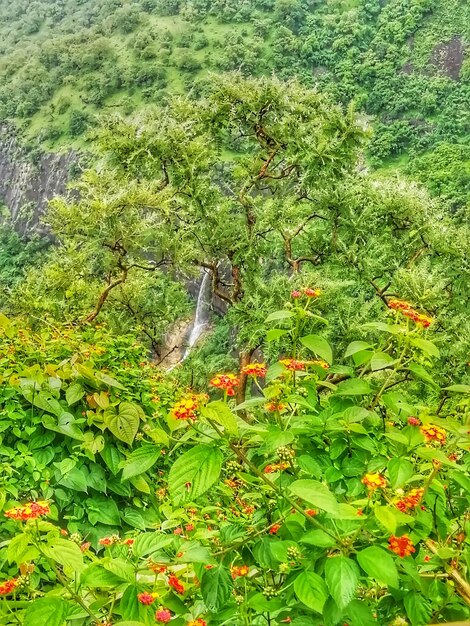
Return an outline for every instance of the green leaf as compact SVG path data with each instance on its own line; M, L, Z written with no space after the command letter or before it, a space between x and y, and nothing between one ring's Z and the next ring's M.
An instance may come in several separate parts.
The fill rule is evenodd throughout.
M97 523L114 526L120 526L121 521L118 507L116 501L101 495L97 495L92 498L88 498L85 502L88 518L91 524L97 524Z
M470 394L470 385L460 384L455 384L444 388L444 390L460 393Z
M154 532L150 532L139 534L135 540L132 548L134 555L140 558L143 557L148 556L170 545L173 541L173 537L168 535L164 535L156 531Z
M432 609L430 603L420 594L415 591L409 591L404 598L404 603L407 615L411 622L412 626L424 626L428 624L432 614Z
M80 579L81 584L85 587L96 588L116 587L126 582L126 579L106 569L102 565L96 564L90 564L82 573Z
M325 578L330 593L339 609L344 609L353 598L359 579L359 571L355 562L348 558L343 556L335 556L326 560L325 569Z
M372 345L366 342L362 341L352 341L348 346L345 354L345 358L353 355L357 353L368 349L372 347Z
M458 469L459 466L454 462L449 460L447 456L443 451L435 449L431 449L426 447L420 447L415 450L415 454L425 459L433 462L438 461L442 464L446 466Z
M22 533L13 537L9 543L6 554L9 563L15 563L18 565L25 562L34 561L39 555L38 549L31 545L30 546L31 535L26 533Z
M147 527L147 525L144 518L140 512L134 509L125 509L125 510L122 516L123 520L127 522L131 526L140 530L145 531Z
M142 409L136 404L128 402L124 402L119 405L118 414L105 411L105 424L109 429L119 440L131 445L139 429L140 421L144 416Z
M429 373L422 365L415 363L410 363L407 369L413 373L417 378L433 386L437 386L437 384Z
M363 324L363 328L382 331L382 332L386 332L392 334L399 334L404 332L405 328L399 325L391 325L381 322L371 322L369 323Z
M308 545L313 545L319 547L333 547L336 545L336 541L329 535L320 529L315 529L308 532L304 534L300 540L300 543L304 543Z
M185 503L193 501L202 495L216 483L219 477L222 465L223 457L221 451L216 448L204 444L200 444L189 450L176 460L169 472L169 489L170 495L176 505L179 506Z
M366 603L365 601L356 599L349 604L347 608L348 618L349 616L348 622L353 626L377 626L377 620L373 617L371 609Z
M278 339L284 336L289 332L288 330L276 329L270 329L266 334L267 341L270 342Z
M414 474L414 467L412 463L406 459L401 458L392 458L389 462L387 467L389 476L390 478L391 486L395 489L403 487L406 483Z
M223 426L228 433L234 435L238 435L238 427L236 418L226 403L220 400L209 402L209 404L201 409L201 413L203 416L208 418Z
M328 595L328 590L324 581L319 575L311 571L305 571L298 575L294 582L294 590L296 595L300 601L314 611L321 614Z
M96 379L102 382L108 386L117 388L122 390L126 390L125 386L124 386L115 379L103 372L99 371L98 370L95 374Z
M374 511L374 515L384 528L392 534L394 534L396 530L398 522L397 517L395 513L395 509L390 506L375 506Z
M120 621L115 623L115 626L144 626L146 625L142 622L134 621Z
M152 444L146 444L135 450L129 455L125 461L121 462L121 466L123 469L122 476L122 480L128 480L133 477L146 472L156 463L160 455L160 450Z
M144 624L148 624L149 622L147 618L149 616L148 607L143 606L138 600L138 594L143 590L137 585L131 584L126 589L119 603L120 615L125 620L130 620L130 624L136 621L140 624L140 620L144 622ZM153 619L151 623L155 623Z
M316 335L310 334L299 339L302 344L316 355L330 364L333 362L333 355L332 350L330 345L321 335Z
M293 494L316 507L333 514L338 513L338 502L327 486L317 481L308 479L300 479L291 484L289 488Z
M120 462L123 457L116 447L115 447L107 443L105 447L100 453L100 454L109 470L110 470L115 477L120 470Z
M357 553L356 557L362 569L371 577L381 583L394 588L398 588L398 573L395 562L391 555L381 548L376 546L370 546Z
M437 346L432 342L428 340L420 338L415 338L411 340L411 344L419 348L428 355L438 358L440 357L440 352Z
M370 384L366 381L358 378L354 378L343 381L338 385L334 395L341 396L364 395L370 394L372 390Z
M84 566L83 559L83 554L77 544L71 541L64 539L54 539L53 545L43 547L43 550L48 554L46 555L64 567L72 569L74 571L78 572L82 570Z
M84 388L78 383L74 383L68 387L66 391L66 400L69 406L73 405L81 399L86 393Z
M26 611L23 622L24 626L63 626L68 612L68 604L64 599L56 597L44 597L30 603Z
M272 321L287 319L294 317L294 313L290 311L286 310L279 310L272 313L266 318L265 322L268 323Z
M67 488L73 490L87 493L88 487L87 475L84 470L74 467L62 478L57 483Z
M204 571L201 581L201 594L208 609L212 612L218 612L225 607L231 595L233 584L229 572L222 565L214 568Z
M189 542L185 542L179 546L178 557L178 562L185 563L197 563L210 564L215 562L208 548L195 541L191 541Z
M378 371L386 368L392 365L398 361L385 352L376 352L372 355L370 363L372 371Z

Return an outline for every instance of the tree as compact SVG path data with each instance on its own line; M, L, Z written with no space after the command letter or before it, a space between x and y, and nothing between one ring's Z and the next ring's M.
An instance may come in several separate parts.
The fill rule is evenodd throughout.
M462 245L468 235L434 207L423 192L396 180L377 180L357 170L365 135L353 110L343 112L326 97L314 91L272 79L248 80L234 74L229 78L213 78L208 94L199 100L173 99L167 107L136 116L129 121L117 116L108 119L100 131L100 143L108 161L106 167L88 171L78 186L79 197L54 201L46 219L62 246L60 254L67 256L80 250L81 266L94 265L104 284L88 320L94 320L105 306L110 293L133 275L165 267L186 275L204 268L211 273L214 295L226 303L232 323L239 328L238 341L243 359L262 342L262 323L271 307L281 305L287 288L316 284L329 292L331 332L340 327L348 332L383 307L391 296L406 296L440 319L439 326L450 328L463 322L468 274ZM342 315L336 312L338 298L347 304ZM455 356L468 348L461 340Z

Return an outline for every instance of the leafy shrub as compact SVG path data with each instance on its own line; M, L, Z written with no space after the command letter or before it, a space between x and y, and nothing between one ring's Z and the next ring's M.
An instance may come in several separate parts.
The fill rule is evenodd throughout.
M181 389L171 409L162 408L158 443L146 429L123 472L138 471L136 454L140 453L141 475L155 462L158 469L157 495L138 496L152 502L156 513L152 531L127 533L124 529L91 541L79 531L69 535L74 523L59 514L56 501L6 502L3 532L8 538L2 545L4 581L0 586L3 623L43 626L80 625L148 626L159 622L193 626L269 624L369 626L375 624L424 626L432 621L468 620L470 596L466 575L468 566L469 442L468 427L470 386L457 385L441 391L429 384L432 365L440 352L428 336L434 321L401 301L389 301L389 320L365 326L363 339L351 343L339 361L330 344L317 332L324 322L315 311L319 290L293 291L290 306L269 315L267 339L290 348L268 368L264 363L249 363L240 374L217 374L209 383L216 399ZM231 399L243 376L250 376L258 392L242 405L234 406ZM104 513L99 505L91 512L96 523ZM52 380L57 380L57 370L49 370Z

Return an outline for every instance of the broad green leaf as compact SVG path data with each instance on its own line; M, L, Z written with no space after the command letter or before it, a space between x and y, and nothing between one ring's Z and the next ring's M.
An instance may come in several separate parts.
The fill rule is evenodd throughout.
M369 546L357 553L356 557L362 569L371 577L381 583L394 588L398 588L398 573L395 562L391 555L382 548L375 546Z
M129 525L142 531L146 531L147 525L144 518L140 512L134 509L125 509L122 515L123 520L127 522Z
M223 456L219 449L204 444L200 444L191 449L178 458L172 466L169 473L169 489L170 495L177 506L190 502L199 497L212 487L218 480L222 466Z
M6 555L9 563L15 563L19 565L26 562L34 561L39 555L38 549L30 544L31 539L31 535L26 533L20 533L12 538L8 545Z
M129 582L135 582L135 570L133 565L128 561L122 558L106 558L108 559L103 559L102 564L106 570L114 574L120 578Z
M395 513L395 509L391 506L375 506L374 510L374 514L377 519L384 528L392 534L394 534L396 530L398 522L397 517Z
M201 594L208 609L212 612L218 612L225 607L231 595L233 584L229 572L222 565L214 568L204 571L201 581Z
M437 346L432 342L428 340L421 338L415 338L411 340L411 344L419 348L428 355L438 358L440 357L440 352Z
M304 479L300 479L291 484L289 488L293 494L316 507L333 514L338 513L338 503L335 497L331 492L326 485L314 480Z
M372 371L378 371L391 366L398 361L385 352L375 352L371 358L370 365Z
M430 603L420 594L413 590L407 593L404 598L404 603L407 615L410 620L412 626L424 626L428 624L432 614L432 608Z
M55 561L64 567L69 568L76 572L80 572L84 568L83 558L83 554L81 551L79 546L74 542L59 538L54 540L52 544L48 546L44 546L43 549L47 554L47 556Z
M287 319L294 317L294 313L290 311L286 310L279 310L272 313L266 318L265 322L268 323L272 321Z
M284 365L280 364L282 363L276 362L278 363L273 363L268 369L266 375L266 382L268 383L277 378L283 374L287 372L287 370Z
M208 548L195 541L191 541L189 542L185 542L179 546L178 557L178 562L185 563L197 563L210 564L215 562Z
M98 370L95 374L96 379L97 379L102 382L108 386L114 387L123 390L127 389L120 383L118 381L107 374L103 372L99 371Z
M85 587L98 588L116 587L126 582L126 579L106 569L101 564L90 564L82 573L80 579L81 584Z
M145 432L155 443L160 444L167 446L169 445L169 438L167 434L163 429L159 428L154 428Z
M373 616L371 609L365 601L356 599L351 601L347 608L348 622L346 622L352 626L378 626L377 621Z
M354 341L349 344L345 353L345 357L348 357L353 355L357 353L368 349L372 347L369 343L362 341Z
M128 456L126 460L121 462L121 465L123 469L122 476L122 480L128 480L133 477L144 473L154 465L160 456L160 449L154 445L146 444L135 450Z
M321 614L328 595L328 590L326 585L322 578L317 574L311 571L304 571L297 576L294 582L294 590L296 595L300 601L314 611Z
M438 461L442 464L446 466L458 469L459 466L454 462L449 460L446 454L440 450L427 448L428 447L420 447L415 450L415 454L416 454L420 457L433 462Z
M201 409L201 414L206 417L214 421L218 424L222 425L227 432L233 435L238 435L238 427L236 418L226 403L220 400L218 400L209 403L209 404Z
M329 535L320 529L314 529L304 534L300 540L300 543L304 543L308 545L313 545L319 547L334 547L336 544L335 540Z
M267 341L270 342L278 339L282 337L288 333L290 331L279 329L270 329L266 334Z
M90 524L102 524L114 526L120 526L121 521L118 507L115 501L102 495L96 495L94 498L88 498L85 502L85 506Z
M29 604L24 617L24 626L64 626L67 613L68 613L68 604L64 599L56 597L45 597L33 601Z
M114 435L120 440L130 445L132 444L139 428L140 421L144 416L142 409L136 404L128 402L122 402L118 408L118 413L105 412L105 424Z
M69 406L73 405L81 399L86 393L84 388L78 383L74 383L68 387L66 391L66 399Z
M145 625L149 623L148 616L149 618L149 607L143 606L138 600L138 595L143 589L137 585L132 584L127 587L119 603L120 615L124 620L129 620L131 623L143 621ZM153 619L152 621L153 625L155 623Z
M132 547L133 554L139 558L148 556L164 548L173 543L173 537L171 536L162 534L161 532L156 531L154 532L148 532L139 534L136 538Z
M326 560L325 569L325 578L329 591L335 602L340 609L344 609L353 598L359 579L359 570L355 562L348 558L343 556L335 556Z
M422 365L415 363L410 363L407 369L413 373L417 378L433 386L437 386L437 384L429 373Z
M120 470L120 463L124 456L119 452L117 448L108 443L105 447L100 453L100 454L109 470L110 470L115 477Z
M406 459L399 457L397 457L390 460L387 467L389 476L390 478L391 486L395 489L403 487L406 483L414 474L414 467L412 463Z
M146 494L150 494L151 490L149 485L142 475L138 475L130 479L129 482L139 491Z
M73 467L68 473L59 480L58 479L58 484L62 485L67 488L76 491L87 493L88 489L87 472L85 467L81 468Z
M382 331L382 332L386 332L392 334L399 334L405 332L406 328L402 326L398 325L391 325L381 322L372 322L363 324L363 328Z
M318 335L311 334L300 338L300 342L307 348L316 355L330 364L333 362L333 353L330 345L322 336Z
M339 383L335 392L336 397L337 396L368 395L372 390L370 384L366 381L358 378L354 378L343 381Z

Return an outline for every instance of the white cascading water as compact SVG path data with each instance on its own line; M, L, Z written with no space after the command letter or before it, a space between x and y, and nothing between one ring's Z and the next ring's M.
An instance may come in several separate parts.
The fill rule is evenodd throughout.
M204 276L203 276L199 290L195 315L193 325L188 340L187 346L182 358L182 362L190 355L191 350L203 333L209 322L211 296L210 273L206 271L203 271Z

